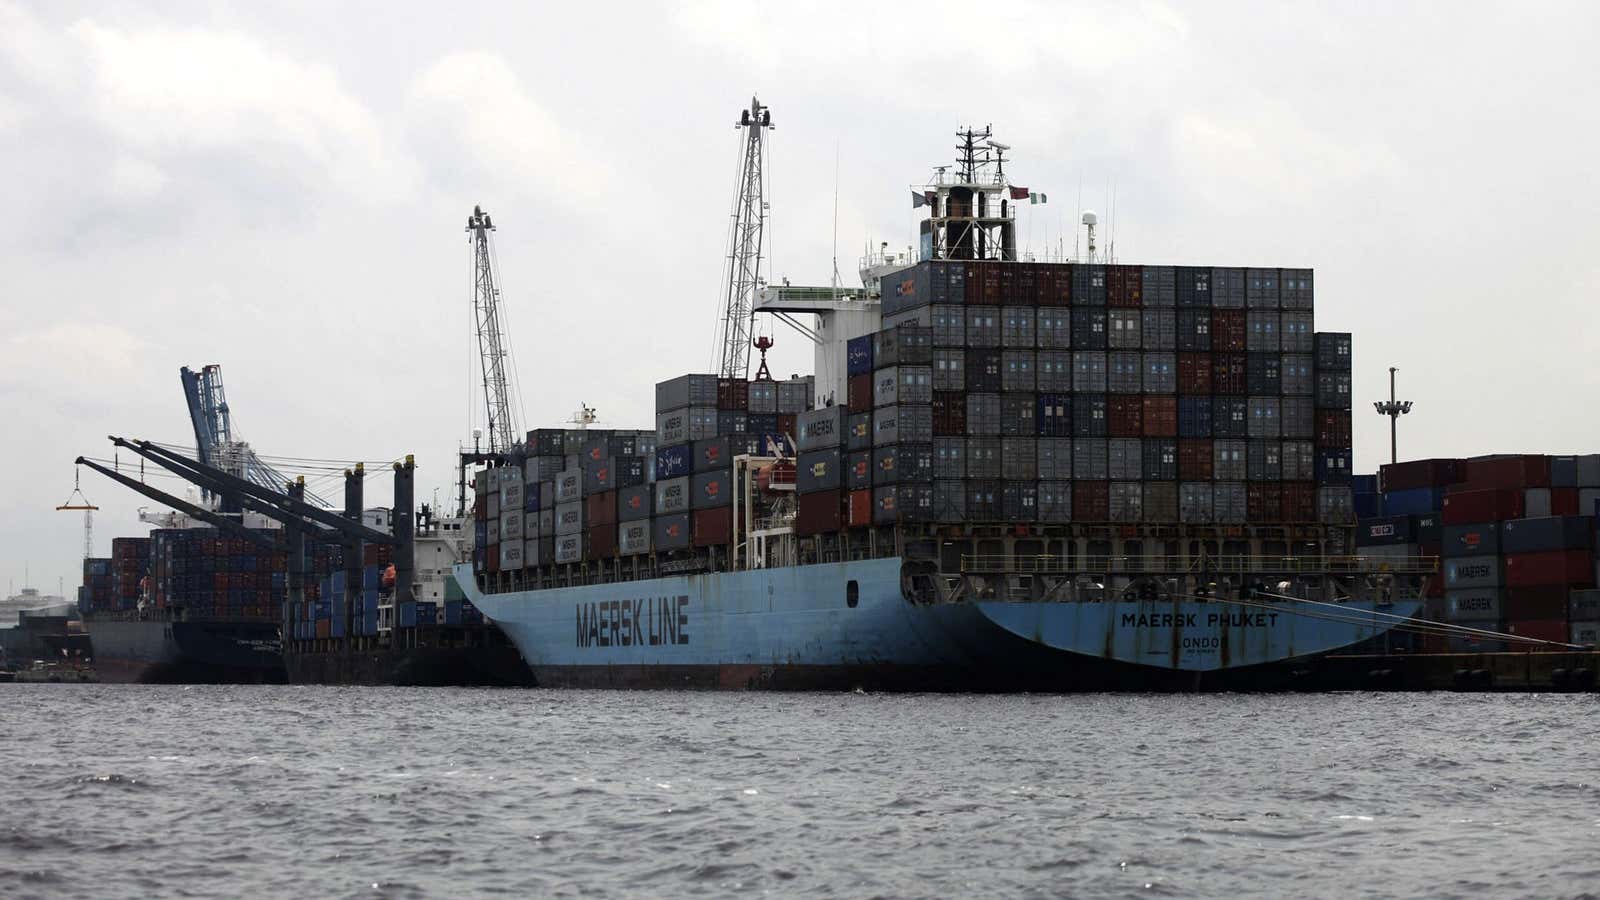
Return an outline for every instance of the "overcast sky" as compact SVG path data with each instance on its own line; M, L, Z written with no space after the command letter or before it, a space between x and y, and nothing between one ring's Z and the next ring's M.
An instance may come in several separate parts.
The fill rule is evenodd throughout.
M383 3L37 3L0 2L0 161L7 186L0 232L0 452L0 575L19 588L28 562L36 587L77 584L82 519L53 510L71 491L75 455L110 456L107 433L192 444L177 368L222 363L237 432L271 455L379 461L417 454L420 500L449 493L456 442L468 439L472 344L466 213L478 202L493 214L526 426L561 424L583 400L612 426L651 427L654 381L709 365L739 137L732 123L753 92L774 109L770 188L773 272L825 284L831 271L836 150L840 271L850 280L868 242L909 243L909 186L950 160L957 125L990 123L1013 149L1012 178L1051 197L1019 224L1022 241L1040 254L1083 205L1106 213L1106 184L1116 183L1116 247L1121 262L1314 267L1318 329L1355 331L1356 466L1370 472L1387 454L1387 426L1368 404L1386 392L1386 366L1401 366L1401 395L1418 403L1402 427L1402 456L1600 450L1596 147L1600 139L1600 8L1590 4L941 4L479 4L446 13L439 5ZM134 494L86 471L84 491L98 505L96 555L107 555L112 535L142 533ZM775 370L809 372L810 347L780 330Z

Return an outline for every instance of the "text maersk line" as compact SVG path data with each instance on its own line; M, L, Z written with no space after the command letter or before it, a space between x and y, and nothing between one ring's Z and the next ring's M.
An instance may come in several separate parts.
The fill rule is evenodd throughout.
M591 647L686 645L690 642L688 630L688 595L669 597L641 598L576 604L576 647Z

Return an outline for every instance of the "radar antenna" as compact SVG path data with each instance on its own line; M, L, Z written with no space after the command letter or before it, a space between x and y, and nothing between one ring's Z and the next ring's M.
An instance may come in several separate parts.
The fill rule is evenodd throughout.
M744 380L748 373L754 301L763 282L760 273L764 225L768 207L764 198L766 153L766 132L772 128L770 109L753 97L749 109L743 110L735 127L745 130L745 140L739 163L740 188L732 209L728 276L722 310L718 345L720 358L718 373L721 377Z

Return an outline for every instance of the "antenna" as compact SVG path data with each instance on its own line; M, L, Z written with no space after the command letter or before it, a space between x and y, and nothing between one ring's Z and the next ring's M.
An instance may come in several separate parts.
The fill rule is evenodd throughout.
M840 278L837 260L838 210L839 188L839 143L836 139L835 170L835 183L833 217L833 266L832 277L833 299L837 301L840 287ZM765 351L763 350L763 369L765 366Z
M1096 227L1098 223L1098 216L1091 210L1085 210L1082 214L1081 221L1087 231L1087 262L1091 264L1095 263L1096 245Z
M1397 422L1399 417L1410 412L1413 405L1412 401L1396 401L1396 367L1390 367L1390 399L1386 402L1374 402L1374 408L1380 414L1391 418L1391 463L1397 463Z

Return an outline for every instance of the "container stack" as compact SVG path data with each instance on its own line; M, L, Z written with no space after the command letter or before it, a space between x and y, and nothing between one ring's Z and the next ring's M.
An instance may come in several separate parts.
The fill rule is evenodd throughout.
M113 539L111 563L113 582L114 609L129 610L136 608L143 580L150 574L151 542L148 537L118 537Z
M1561 642L1592 643L1597 616L1591 608L1590 591L1600 578L1600 561L1596 554L1596 522L1600 515L1600 456L1497 455L1465 459L1427 459L1382 466L1378 477L1382 517L1362 520L1357 542L1368 553L1375 533L1402 529L1404 522L1435 517L1440 523L1440 545L1444 605L1429 614L1440 620L1467 627ZM1507 650L1505 641L1462 637L1449 640L1452 650ZM1428 545L1414 548L1428 556Z
M872 522L1087 522L1219 524L1352 523L1349 334L1315 334L1311 270L927 261L895 275L895 298L885 298L883 331L849 342L846 438L841 452L844 521L853 525L870 487ZM816 446L811 462L827 472L831 447ZM832 502L820 499L809 504L823 524Z
M85 615L100 611L114 610L119 608L115 580L113 574L113 558L84 558L83 563L83 580L79 595L79 612Z
M255 532L274 540L274 549L264 549L246 540L221 536L221 532L208 528L152 530L148 539L148 599L155 609L182 608L191 616L221 616L233 618L282 618L286 596L287 555L281 530L260 529ZM132 579L137 603L137 584L140 579Z

